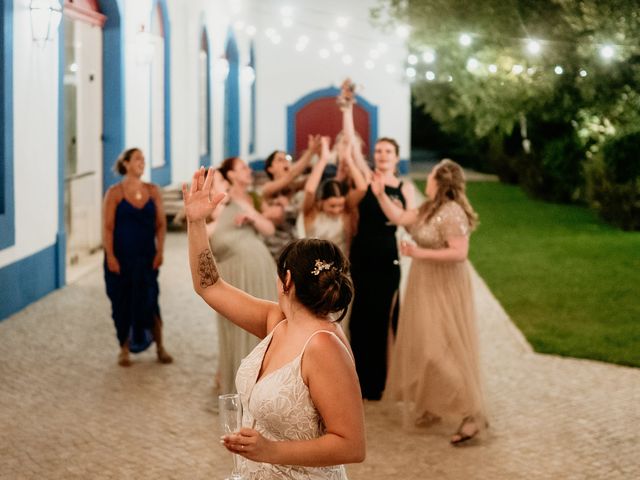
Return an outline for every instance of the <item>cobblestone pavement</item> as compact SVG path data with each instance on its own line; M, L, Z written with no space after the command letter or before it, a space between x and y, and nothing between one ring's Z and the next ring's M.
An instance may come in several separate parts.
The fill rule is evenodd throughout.
M220 479L230 471L231 458L218 443L217 417L211 410L214 403L213 377L216 361L216 331L212 312L192 291L187 261L185 233L169 233L161 276L161 306L166 325L166 343L176 362L167 366L157 363L152 350L134 357L134 365L127 370L116 365L117 345L100 269L94 269L72 285L55 292L0 323L0 479ZM478 276L474 276L491 426L485 437L468 447L455 448L447 445L448 433L410 433L402 430L397 419L378 403L365 404L369 455L364 463L348 466L350 480L407 479L640 479L640 370L589 361L534 354Z

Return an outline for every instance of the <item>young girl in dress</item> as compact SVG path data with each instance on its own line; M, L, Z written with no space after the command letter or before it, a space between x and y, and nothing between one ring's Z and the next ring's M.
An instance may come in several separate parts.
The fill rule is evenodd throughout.
M235 325L262 339L258 345L243 361L236 376L236 384L243 406L243 427L238 432L223 436L224 447L241 456L240 471L246 478L340 480L347 479L343 464L364 461L365 452L364 412L351 350L340 326L330 315L345 311L352 296L353 289L349 274L349 264L343 253L331 242L315 239L297 240L286 246L278 259L276 284L278 291L278 303L256 298L232 286L222 279L207 239L205 220L225 195L212 190L213 174L205 180L203 168L195 173L190 189L183 185L185 212L188 222L189 257L194 288L206 303Z
M330 240L340 247L344 254L348 254L352 232L354 211L346 207L346 194L342 183L334 179L328 179L320 183L321 178L330 158L329 137L321 137L320 157L309 176L305 185L305 194L303 204L304 225L307 237ZM352 157L350 144L346 144L343 148L338 149L339 163L346 165L354 190L366 191L367 185L363 175L355 165Z
M401 253L413 259L400 312L397 336L393 351L386 398L402 402L406 420L418 426L428 426L436 422L454 422L459 426L451 438L451 444L458 444L474 438L487 424L479 365L478 342L472 289L467 258L470 234L477 224L477 216L469 203L465 193L465 182L462 169L456 162L446 159L435 166L427 178L426 192L427 200L419 209L404 210L395 205L385 192L383 180L379 174L374 175L372 189L384 213L394 225L406 225L415 243L405 241L401 245Z

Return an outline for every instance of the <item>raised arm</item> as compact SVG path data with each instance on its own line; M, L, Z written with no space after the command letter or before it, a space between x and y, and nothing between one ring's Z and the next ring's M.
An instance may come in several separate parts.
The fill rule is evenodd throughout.
M317 139L309 134L308 147L303 153L297 161L292 164L288 172L280 178L271 180L265 183L262 189L262 194L265 199L274 196L283 189L291 184L310 164L313 155L316 149Z
M320 140L320 155L319 159L314 166L306 181L304 189L305 190L302 212L306 215L310 213L313 209L316 201L316 195L325 167L327 166L330 155L329 144L330 140L329 137L323 136Z
M190 190L183 183L183 192L185 211L188 227L189 261L194 289L211 307L238 326L261 338L265 337L269 330L282 316L280 309L276 303L258 299L230 285L220 278L216 262L210 249L206 231L205 220L226 195L212 190L212 167L205 181L203 167L194 174Z
M392 201L388 196L385 191L383 178L381 174L375 173L371 184L372 190L378 201L383 212L390 222L396 225L400 225L404 226L412 224L417 220L417 209L406 210Z

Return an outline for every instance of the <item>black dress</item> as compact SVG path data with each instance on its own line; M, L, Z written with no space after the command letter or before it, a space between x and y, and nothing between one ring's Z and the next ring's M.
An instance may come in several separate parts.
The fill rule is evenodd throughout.
M363 397L372 400L380 400L384 389L387 370L387 346L389 326L395 331L397 326L398 308L397 296L400 277L400 271L396 238L396 226L390 223L382 211L370 186L358 206L359 216L357 232L352 242L350 254L351 270L355 293L349 325L351 346L353 351ZM405 199L401 191L402 183L397 187L385 186L385 192L393 200L397 200L405 207Z
M129 350L133 353L141 352L149 347L153 341L152 331L156 318L160 316L158 301L159 289L157 280L158 270L153 270L153 262L156 252L155 236L156 224L156 209L154 201L150 198L142 208L137 208L124 199L116 206L113 240L114 254L120 265L120 275L108 270L105 257L104 271L107 295L111 301L113 318L120 347L129 340Z

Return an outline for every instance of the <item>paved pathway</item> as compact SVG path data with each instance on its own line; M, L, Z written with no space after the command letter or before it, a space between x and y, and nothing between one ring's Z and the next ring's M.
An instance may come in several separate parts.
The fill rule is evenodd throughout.
M186 236L182 231L168 234L164 266L161 272L161 307L165 318L167 346L177 361L168 367L156 363L153 351L134 357L135 363L129 370L116 366L117 345L100 269L93 269L75 283L41 300L0 323L0 479L221 479L230 469L230 457L218 443L217 415L212 414L216 335L214 316L192 290L186 255ZM368 457L363 464L348 466L350 480L429 479L640 479L640 370L533 353L478 276L474 277L488 400L492 414L490 431L483 440L465 448L449 447L446 435L406 433L379 403L366 403Z

